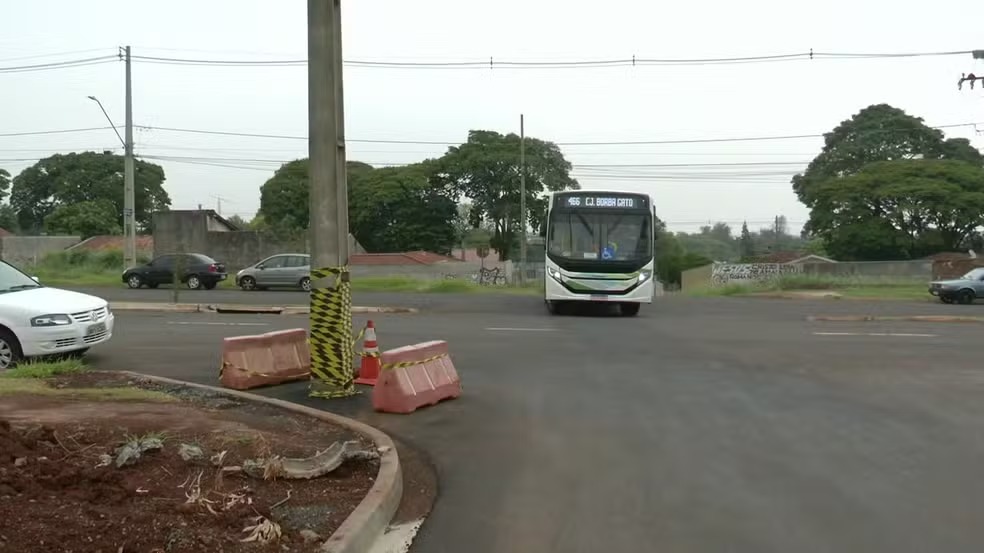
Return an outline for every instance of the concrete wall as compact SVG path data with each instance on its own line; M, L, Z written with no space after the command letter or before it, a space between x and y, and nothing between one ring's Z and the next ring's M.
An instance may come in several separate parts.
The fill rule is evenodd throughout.
M162 212L154 214L154 256L170 253L181 252L202 253L226 264L228 272L235 272L268 256L283 253L309 253L307 240L279 240L265 233L251 231L209 230L222 227L204 211L181 211ZM351 251L355 252L361 249L350 235L349 245Z
M44 256L50 253L62 251L71 246L80 242L82 237L76 236L7 236L0 239L0 258L7 262L17 266L33 265L38 263Z
M903 260L901 261L844 262L832 263L810 263L802 265L804 274L821 276L844 277L877 278L889 280L924 279L929 280L933 273L933 262L928 260Z
M711 284L712 269L713 267L712 263L704 266L694 268L681 272L681 291L690 291L708 288Z
M855 262L786 264L754 264L716 263L682 272L682 290L689 291L712 286L723 286L729 284L763 282L784 275L799 274L818 277L899 280L929 280L935 277L934 262L925 260L905 260L899 261ZM955 266L949 270L961 275L967 271L962 266Z

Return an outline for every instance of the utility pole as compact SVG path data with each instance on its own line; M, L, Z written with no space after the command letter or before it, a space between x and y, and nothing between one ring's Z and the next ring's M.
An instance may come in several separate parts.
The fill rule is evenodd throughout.
M348 213L345 163L340 0L308 0L308 60L310 220L310 248L312 260L312 282L310 320L310 341L312 372L309 395L324 398L346 397L355 394L353 368L351 307L348 267Z
M527 222L526 207L526 175L524 115L520 113L520 192L521 196L520 201L520 218L521 228L520 255L521 260L520 277L519 282L524 285L526 281L527 245L527 239L526 226Z
M136 238L134 176L135 171L133 135L132 90L131 59L131 51L130 46L125 46L125 149L124 172L124 263L128 267L136 266Z
M970 82L970 89L974 90L975 82L980 80L984 86L984 75L976 75L973 73L969 74L961 74L961 77L958 81L958 90L962 90L965 82ZM977 60L984 60L984 50L974 50L972 53L973 58Z

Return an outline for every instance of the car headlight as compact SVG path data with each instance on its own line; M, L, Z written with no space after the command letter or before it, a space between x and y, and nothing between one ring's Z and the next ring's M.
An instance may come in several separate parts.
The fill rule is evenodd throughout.
M642 270L644 271L640 271L640 273L638 277L638 283L642 283L648 280L652 276L652 272L647 270Z
M65 314L48 314L31 318L31 327L47 327L68 325L72 323L71 318Z
M555 269L551 267L552 268L548 268L548 273L552 278L558 282L562 282L562 276L559 270Z

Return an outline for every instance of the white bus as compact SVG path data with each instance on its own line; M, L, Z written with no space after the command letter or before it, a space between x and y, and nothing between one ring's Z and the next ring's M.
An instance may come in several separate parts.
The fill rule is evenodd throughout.
M655 213L652 200L648 194L619 191L591 191L555 191L549 194L546 220L540 232L545 236L545 303L550 314L556 314L571 302L583 301L618 303L622 316L635 316L643 303L651 303L654 295L654 223Z

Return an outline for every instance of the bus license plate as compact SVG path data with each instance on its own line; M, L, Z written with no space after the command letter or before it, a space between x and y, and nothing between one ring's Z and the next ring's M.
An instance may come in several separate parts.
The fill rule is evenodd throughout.
M593 300L602 301L606 301L610 298L606 295L591 295L591 299Z

